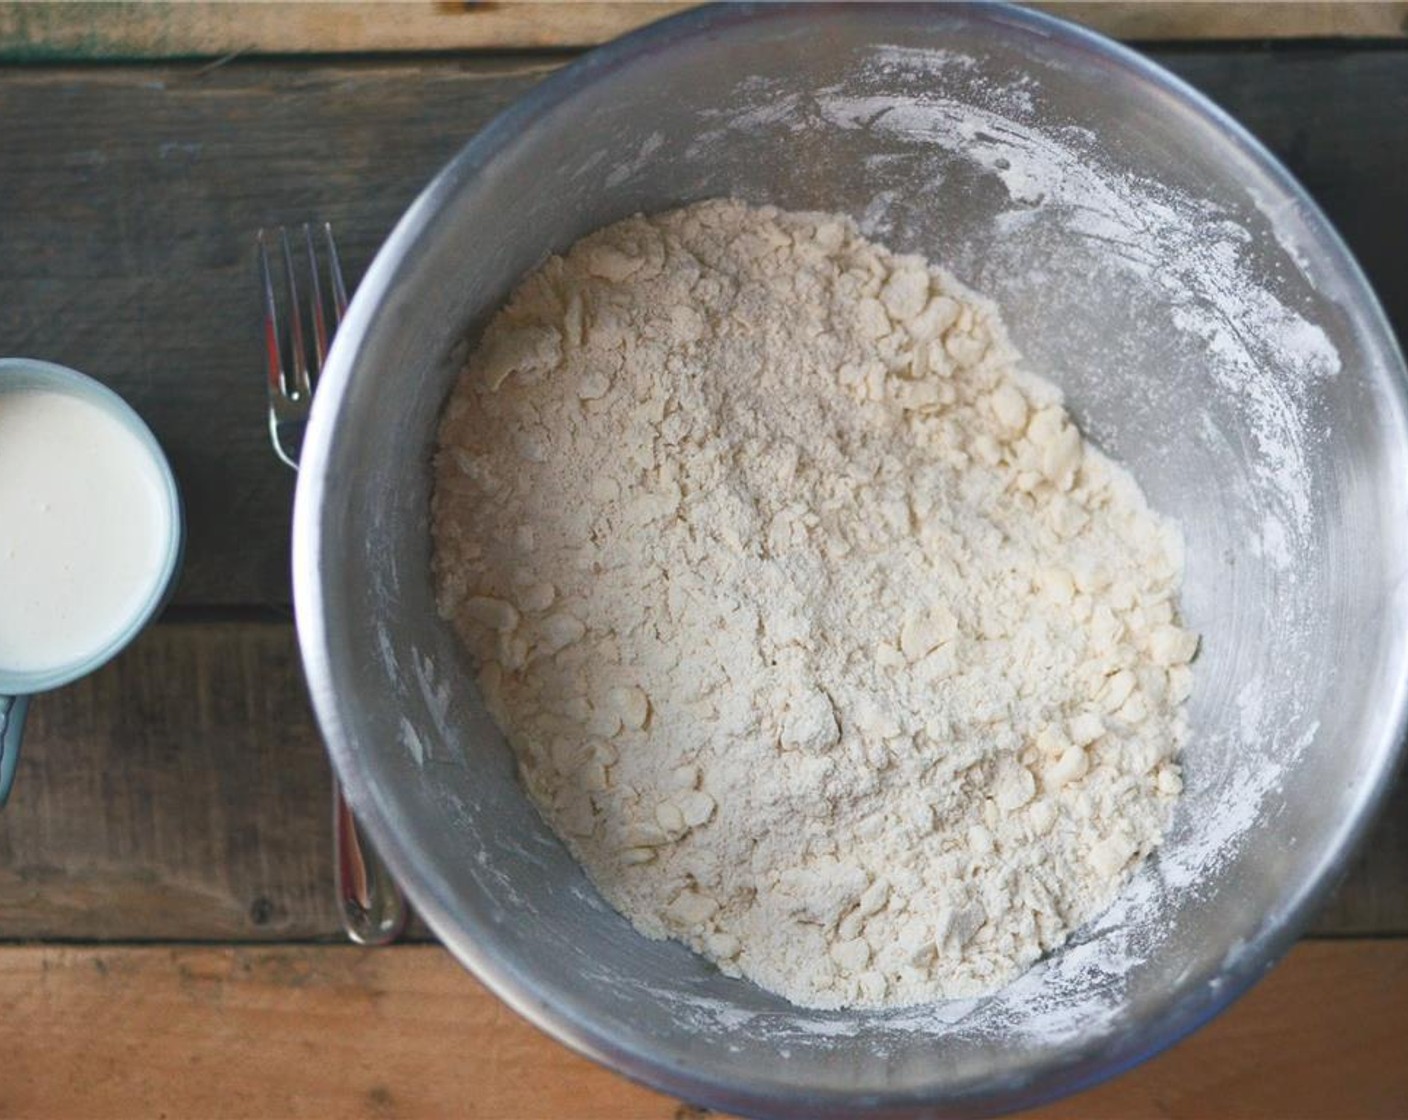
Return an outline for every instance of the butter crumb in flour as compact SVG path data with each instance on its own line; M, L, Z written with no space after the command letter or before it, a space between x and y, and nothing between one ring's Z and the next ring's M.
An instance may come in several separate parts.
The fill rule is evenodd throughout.
M1197 638L1177 624L1182 548L1127 474L1083 441L1052 384L1019 370L994 308L918 257L897 255L862 238L848 218L715 201L602 229L529 276L490 325L452 395L441 424L433 513L438 603L475 656L481 693L516 753L528 791L607 898L649 937L675 937L733 973L807 1006L890 1006L998 989L1103 907L1161 838L1181 784L1176 764Z

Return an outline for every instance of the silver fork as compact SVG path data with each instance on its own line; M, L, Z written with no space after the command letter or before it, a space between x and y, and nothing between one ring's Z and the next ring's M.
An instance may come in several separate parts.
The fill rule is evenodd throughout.
M277 455L296 472L316 382L325 362L331 334L312 224L304 224L301 229L309 291L307 302L300 298L297 262L287 229L281 227L272 233L260 230L257 240L264 312L264 338L268 371L267 388L270 435ZM406 899L356 821L333 775L333 823L336 887L339 912L347 936L358 945L383 945L395 940L405 927L409 912ZM330 292L332 331L339 325L349 301L330 224L321 222L318 227L324 250ZM312 328L311 357L304 326ZM281 258L279 268L270 263L274 252Z

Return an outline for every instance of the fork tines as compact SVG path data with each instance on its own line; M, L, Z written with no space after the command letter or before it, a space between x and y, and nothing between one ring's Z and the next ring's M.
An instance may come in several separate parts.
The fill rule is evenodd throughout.
M303 259L301 270L287 227L259 231L257 241L263 295L264 333L271 434L280 456L296 468L301 439L316 382L326 360L331 335L341 321L348 302L340 262L330 223L304 223L296 236L302 241ZM300 291L300 272L306 281L306 295ZM321 242L324 261L320 266L317 242ZM322 277L327 276L326 294Z
M303 257L302 273L307 280L308 294L300 292L300 269L287 227L258 231L259 258L264 295L265 334L270 374L270 390L279 389L288 399L299 400L309 395L325 360L331 336L329 317L334 331L340 322L348 302L338 254L330 223L304 223L295 236L302 241ZM315 244L315 225L326 261L320 268L318 249ZM328 291L324 293L323 269L326 273ZM277 266L271 258L276 253L280 259Z

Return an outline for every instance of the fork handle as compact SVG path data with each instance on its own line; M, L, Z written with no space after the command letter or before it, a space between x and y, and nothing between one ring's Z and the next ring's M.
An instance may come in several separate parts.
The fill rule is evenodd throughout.
M365 837L343 796L340 783L333 777L333 825L336 867L336 884L340 916L347 936L355 943L368 946L385 945L395 940L404 929L409 914L406 900L372 845Z

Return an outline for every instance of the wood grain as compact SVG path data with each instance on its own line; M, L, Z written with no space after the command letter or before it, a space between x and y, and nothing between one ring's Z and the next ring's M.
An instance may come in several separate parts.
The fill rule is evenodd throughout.
M274 54L588 47L695 5L687 3L484 3L418 1L414 2L329 3L173 2L141 3L0 3L0 60L126 59L192 56L217 57L235 52ZM1115 37L1138 41L1325 37L1402 38L1408 25L1408 4L1393 2L1286 3L1174 2L1161 1L1086 3L1054 1L1033 5Z
M519 1019L436 948L281 948L12 948L0 950L0 1000L8 1022L25 1025L7 1036L0 1114L10 1118L155 1116L244 1117L572 1117L576 1120L681 1120L701 1114L617 1077L565 1050ZM1046 1120L1141 1120L1397 1118L1408 1113L1408 1065L1401 1060L1408 1027L1408 942L1303 944L1254 991L1214 1023L1158 1058L1110 1083L1027 1115Z
M1130 2L1081 2L1077 0L1052 0L1031 5L1118 39L1137 42L1325 38L1401 38L1408 34L1408 4L1393 2L1319 2L1307 3L1257 2L1246 3L1235 0L1190 0Z
M575 48L590 47L687 8L693 3L469 3L416 0L412 2L265 3L236 1L231 3L205 2L0 4L0 59L45 60L68 58L159 58L185 56L217 57L234 52L273 54L432 51L476 49Z
M0 938L233 940L333 936L340 930L332 901L330 771L306 700L291 627L284 625L158 625L104 670L33 703L14 796L0 816Z
M351 276L359 276L381 239L425 182L484 122L557 65L538 58L299 65L237 62L203 74L197 66L0 69L0 352L50 358L97 375L122 391L151 422L171 455L191 515L187 563L175 600L181 605L286 604L291 477L267 450L252 235L261 226L319 216L335 222ZM1153 55L1221 102L1271 145L1306 182L1359 255L1400 333L1408 332L1408 224L1402 220L1408 168L1403 156L1403 121L1408 118L1408 51L1396 49L1344 52L1284 48L1271 51L1170 51Z
M253 237L260 227L322 218L334 223L350 278L358 278L383 236L431 176L478 128L556 64L538 59L484 63L347 67L231 66L201 76L195 67L0 71L0 353L45 357L88 372L116 387L148 419L170 456L187 505L188 544L177 604L226 605L289 602L289 522L293 476L270 452L267 429Z
M100 673L35 701L14 793L0 819L0 941L36 939L127 941L200 941L337 940L341 932L332 900L328 765L304 692L291 625L225 622L158 625ZM1408 934L1408 779L1405 775L1350 877L1314 928L1320 934ZM418 924L411 938L429 936Z

